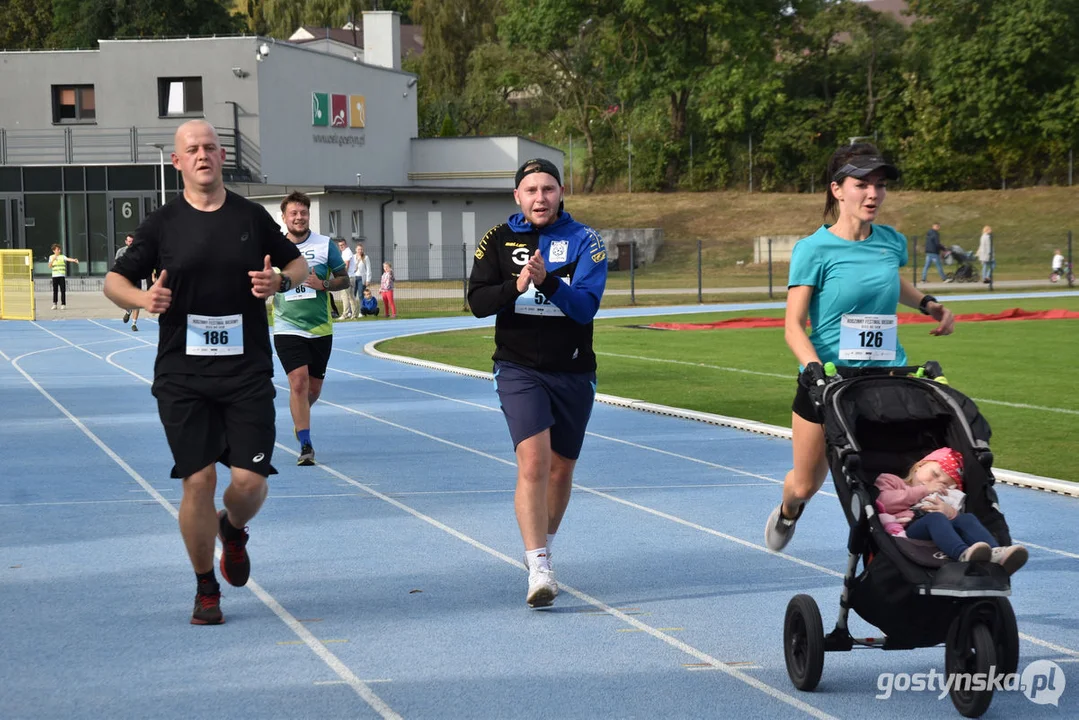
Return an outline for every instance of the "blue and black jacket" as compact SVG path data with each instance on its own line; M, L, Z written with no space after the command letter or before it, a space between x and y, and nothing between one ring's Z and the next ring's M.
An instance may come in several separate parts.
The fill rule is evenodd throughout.
M497 314L494 358L549 372L593 372L597 365L592 345L593 319L599 307L607 277L607 257L601 236L563 211L555 221L537 229L519 213L489 231L478 244L469 282L468 297L470 307L476 318ZM523 307L516 283L522 269L537 249L542 253L548 274L525 304L547 305L540 309Z

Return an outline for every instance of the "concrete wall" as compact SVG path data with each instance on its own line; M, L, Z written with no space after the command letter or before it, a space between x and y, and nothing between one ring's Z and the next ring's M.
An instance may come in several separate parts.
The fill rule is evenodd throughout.
M262 171L271 183L355 186L360 172L364 186L400 186L406 184L410 141L418 132L415 88L408 86L414 75L371 66L299 47L279 43L270 46L270 53L260 64L258 83L260 90L260 133L262 149ZM314 92L364 96L366 109L364 127L314 126L312 120L312 96Z
M413 184L420 186L448 188L497 188L512 191L515 172L528 159L545 158L554 163L561 171L564 165L564 154L556 148L515 136L499 137L479 137L414 139L411 144L411 170L408 175Z
M794 244L804 236L797 235L778 235L774 236L760 236L753 239L754 264L767 263L769 259L769 250L768 245L769 237L771 238L771 257L774 262L790 262L791 256Z
M664 242L664 234L662 228L618 228L614 229L596 229L604 241L607 250L609 263L617 265L619 260L620 246L631 243L636 245L634 252L634 259L637 266L654 263L656 254Z

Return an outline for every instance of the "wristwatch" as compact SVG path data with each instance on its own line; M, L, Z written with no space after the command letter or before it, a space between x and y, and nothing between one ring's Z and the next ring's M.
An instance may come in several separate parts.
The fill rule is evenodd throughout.
M939 302L936 297L927 294L924 295L919 304L919 309L921 313L925 315L929 315L927 308L928 303L933 302Z
M324 291L328 291L330 286L330 282L329 279L325 279L322 284L323 284Z
M280 286L278 292L281 293L287 292L291 288L292 284L291 277L283 273L281 276Z

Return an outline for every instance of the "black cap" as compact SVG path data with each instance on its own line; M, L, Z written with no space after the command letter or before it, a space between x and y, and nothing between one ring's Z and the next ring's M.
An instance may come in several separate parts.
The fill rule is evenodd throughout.
M886 179L897 180L899 176L898 169L878 155L854 155L833 175L833 181L840 182L847 177L863 178L878 170L884 170Z
M552 175L561 187L560 171L551 161L541 158L529 160L522 164L515 174L515 189L519 186L525 176L539 172L546 173Z

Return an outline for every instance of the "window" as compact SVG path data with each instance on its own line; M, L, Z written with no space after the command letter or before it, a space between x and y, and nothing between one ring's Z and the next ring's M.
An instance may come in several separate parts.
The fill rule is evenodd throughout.
M203 115L202 77L188 77L186 78L158 78L159 102L159 116L163 116Z
M341 210L334 210L329 212L328 219L329 217L329 231L328 235L333 238L340 237L341 227Z
M363 233L363 215L362 210L353 210L351 214L352 216L352 238L355 239L362 237Z
M92 123L96 121L96 114L95 93L93 85L83 85L65 86L53 85L52 89L53 103L53 123Z

